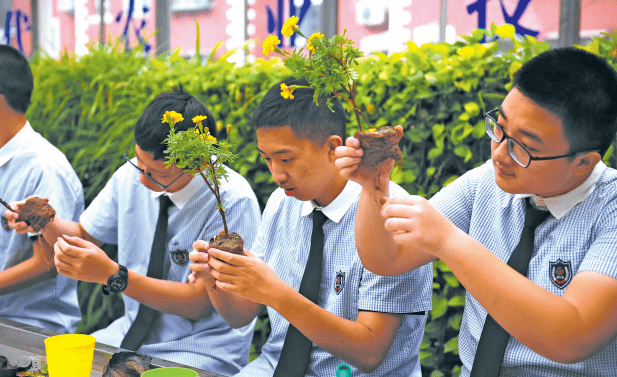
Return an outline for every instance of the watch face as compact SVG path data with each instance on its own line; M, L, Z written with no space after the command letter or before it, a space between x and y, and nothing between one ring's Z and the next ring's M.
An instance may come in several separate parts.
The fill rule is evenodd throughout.
M126 288L127 284L127 282L123 279L114 279L115 280L112 280L110 286L109 284L109 289L112 291L116 292L120 292L124 290Z

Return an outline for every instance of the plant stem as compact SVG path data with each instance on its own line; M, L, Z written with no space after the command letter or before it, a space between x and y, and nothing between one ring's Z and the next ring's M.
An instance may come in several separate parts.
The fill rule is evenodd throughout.
M223 221L225 235L229 234L225 213L224 213L222 201L220 196L219 189L216 179L213 181L214 187L209 183L204 173L200 169L199 173L202 177L206 183L211 192L214 194L218 204L218 209ZM214 165L210 160L209 167L215 177Z
M18 213L10 207L10 205L1 199L0 200L0 204L4 205L6 208L15 213Z

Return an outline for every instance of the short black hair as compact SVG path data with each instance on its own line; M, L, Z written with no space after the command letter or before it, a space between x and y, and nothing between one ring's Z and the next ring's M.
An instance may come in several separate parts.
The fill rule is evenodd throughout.
M603 156L611 145L617 130L617 71L603 58L581 49L573 47L555 48L541 53L524 64L514 75L513 86L539 106L555 115L561 120L564 133L572 153L596 150Z
M28 60L20 51L9 45L0 45L0 94L4 95L10 107L14 110L20 113L25 114L31 101L31 96L34 84L32 72Z
M200 100L188 93L184 92L182 88L179 87L169 92L163 92L153 99L140 117L135 127L135 142L143 151L154 154L153 160L160 160L164 159L167 146L163 142L169 134L170 128L168 123L163 123L162 119L166 111L174 111L182 114L184 120L175 124L175 131L185 131L195 126L191 118L199 115L203 115L207 117L202 123L204 127L208 127L211 135L216 137L216 123L212 114L208 108Z
M269 89L255 111L251 120L251 127L256 130L265 127L272 127L276 128L289 126L296 137L309 140L322 147L330 136L337 135L344 141L346 137L346 114L339 100L335 97L331 98L332 106L332 111L326 103L328 97L324 96L319 97L317 106L314 100L314 89L306 88L296 88L293 92L294 99L286 99L281 96L281 83L288 86L295 85L308 86L307 80L303 79L288 78Z

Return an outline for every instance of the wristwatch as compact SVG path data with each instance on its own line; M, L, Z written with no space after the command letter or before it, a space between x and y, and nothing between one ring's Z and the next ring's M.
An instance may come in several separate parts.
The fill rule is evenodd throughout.
M106 295L119 293L125 290L127 286L128 280L128 272L127 268L119 264L118 263L119 268L119 272L109 277L107 285L103 285L103 293Z

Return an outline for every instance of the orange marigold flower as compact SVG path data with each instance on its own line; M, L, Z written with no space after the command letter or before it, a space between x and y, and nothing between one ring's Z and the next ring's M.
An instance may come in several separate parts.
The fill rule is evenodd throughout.
M274 50L277 45L281 43L277 36L273 35L269 35L266 39L263 44L262 49L263 47L263 55L268 56L270 52Z
M192 118L192 122L196 124L203 121L203 120L207 119L207 116L199 115Z
M316 38L320 38L324 37L324 35L320 33L317 32L312 34L311 35L308 39L307 44L306 42L307 49L314 53L315 52L315 48L313 45L313 40Z
M280 84L281 92L281 96L285 99L294 99L294 97L292 93L295 88L292 84L292 86L287 86L286 84L282 83Z
M183 116L179 113L174 111L166 111L163 116L162 121L162 123L169 123L171 126L172 122L174 124L180 122L184 120Z
M297 29L297 24L299 20L300 19L296 16L292 16L286 20L282 28L282 34L286 37L290 37Z

